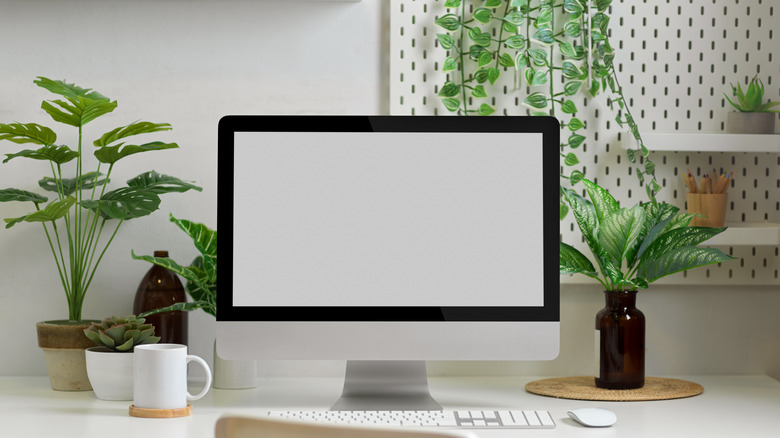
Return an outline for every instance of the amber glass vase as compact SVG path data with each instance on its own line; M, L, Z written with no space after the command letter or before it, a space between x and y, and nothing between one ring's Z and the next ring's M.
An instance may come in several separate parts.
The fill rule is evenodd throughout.
M151 310L172 305L178 302L186 302L186 295L182 284L176 274L158 265L153 265L146 274L139 284L135 297L133 311L135 315ZM158 313L147 317L146 322L155 325L155 335L161 337L160 343L187 344L188 320L186 312L180 311ZM154 257L168 257L168 251L154 251Z
M598 373L595 378L595 383L597 387L608 389L635 389L643 387L645 376L645 315L636 308L637 291L605 291L606 306L597 313L595 321L597 351L599 360Z

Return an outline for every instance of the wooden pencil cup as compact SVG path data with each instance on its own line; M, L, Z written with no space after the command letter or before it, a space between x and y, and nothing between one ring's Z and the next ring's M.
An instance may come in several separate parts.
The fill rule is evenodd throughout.
M712 194L687 193L687 208L689 213L703 215L693 217L689 226L714 227L723 227L725 223L725 215L728 197L728 193Z

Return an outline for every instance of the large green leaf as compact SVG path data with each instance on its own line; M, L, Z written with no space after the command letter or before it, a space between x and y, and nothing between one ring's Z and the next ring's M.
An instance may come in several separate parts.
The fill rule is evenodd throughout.
M207 283L188 281L185 288L192 298L196 301L205 301L211 304L209 306L204 306L202 310L216 317L217 305L217 291L216 278L215 281ZM195 258L190 266L191 269L198 269L203 270L203 256L199 256Z
M62 146L48 145L35 150L24 150L14 154L6 154L6 158L2 163L6 163L12 159L22 157L39 160L47 160L59 165L60 165L79 157L79 153L72 150L66 146Z
M596 212L591 202L583 198L572 190L562 187L561 186L560 190L564 199L571 206L571 210L574 216L582 235L592 252L596 254L599 246L596 237L595 231L598 227L598 222Z
M623 208L605 217L600 223L598 234L598 240L599 244L606 252L616 266L621 267L624 261L637 251L639 245L638 240L646 218L646 212L639 206L635 206L629 209Z
M45 177L37 182L40 187L47 191L55 193L60 193L60 188L62 196L67 196L72 194L79 190L89 190L96 186L100 186L108 183L109 179L99 179L103 174L96 172L89 172L78 178L67 178L57 179L50 177Z
M596 211L599 223L607 216L615 212L620 208L619 204L608 191L587 179L582 179L589 197Z
M61 200L56 200L47 205L45 208L25 216L17 218L11 218L3 219L7 223L6 228L10 228L14 225L20 222L44 222L53 221L65 216L76 201L75 197L69 196Z
M113 111L117 106L117 101L99 100L95 100L88 98L79 96L74 98L69 97L65 100L43 101L40 107L49 114L55 121L76 127L80 127L85 125L96 118Z
M594 278L598 278L598 275L593 265L589 259L575 248L560 241L560 274L583 274Z
M32 192L16 189L9 188L9 189L0 190L0 202L7 202L11 201L26 202L42 203L47 201L47 198Z
M139 121L115 129L104 134L99 139L94 141L94 145L98 147L104 147L120 139L131 136L140 134L157 132L171 130L171 125L167 123L156 123L143 121Z
M138 260L143 260L162 267L181 276L187 280L208 288L208 276L203 268L196 266L182 266L172 259L168 257L156 257L144 255L136 255L131 249L131 258Z
M155 171L150 171L141 174L127 181L127 185L131 187L147 188L158 194L177 192L185 192L191 189L199 191L203 189L191 182L184 181L176 177L160 174Z
M200 223L177 219L172 214L169 219L176 224L181 229L193 240L194 245L202 255L201 262L208 278L208 283L215 283L217 279L217 231L211 229Z
M140 314L140 315L145 317L164 312L179 311L189 311L201 309L215 316L215 304L208 301L196 301L192 302L179 302L169 306L151 310Z
M642 261L638 267L638 273L643 277L645 272L654 261L661 258L680 247L693 246L697 245L726 230L726 228L694 227L686 227L672 229L660 235L653 243L649 245L642 257Z
M37 85L48 90L48 91L70 98L84 97L95 100L109 100L109 99L96 91L80 87L74 84L69 84L60 80L53 80L40 76L33 82Z
M95 151L94 156L101 162L109 164L112 164L123 158L137 153L160 150L167 149L178 148L178 144L174 143L153 142L140 145L124 145L124 142L114 146L109 146L103 147Z
M103 195L100 200L91 200L83 201L79 204L85 208L100 212L102 217L125 220L146 216L159 209L160 200L159 196L153 192L149 190L130 187L126 187L108 192Z
M9 124L0 124L0 140L8 140L18 144L32 143L42 145L51 145L56 141L57 135L49 128L33 123L22 124L20 123L13 123Z
M649 283L668 275L679 272L706 265L718 263L734 259L715 248L705 248L684 246L665 253L660 257L649 263L646 268L646 272L642 276Z

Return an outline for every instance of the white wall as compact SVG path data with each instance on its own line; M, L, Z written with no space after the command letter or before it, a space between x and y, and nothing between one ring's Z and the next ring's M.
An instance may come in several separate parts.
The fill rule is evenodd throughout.
M93 88L120 102L115 113L86 127L89 141L111 128L140 119L172 123L174 131L158 137L181 144L181 149L130 157L119 163L115 180L119 182L148 169L198 181L205 191L164 197L159 213L127 224L108 253L88 297L84 315L91 318L130 313L135 290L148 265L129 258L130 249L147 254L156 249L169 249L173 258L187 261L195 255L189 241L167 220L168 213L216 226L215 144L217 120L226 113L267 113L386 114L388 110L388 0L364 0L358 3L312 2L143 0L121 1L0 1L0 121L36 122L56 126L39 107L49 94L31 83L39 74ZM767 373L780 379L780 294L774 287L658 286L640 294L638 304L648 318L648 374L655 375L698 373ZM0 229L0 328L4 353L0 357L0 375L43 375L45 371L35 338L35 321L66 317L66 305L41 228L22 223L10 230ZM578 375L593 372L593 318L604 302L600 290L595 286L564 285L562 293L562 356L550 363L438 363L431 365L431 373ZM36 181L47 172L44 164L19 159L0 166L0 186L37 190ZM198 311L190 315L190 346L193 353L210 358L214 332L214 319ZM261 371L268 374L317 373L338 374L343 363L317 363L262 363ZM27 213L23 207L0 203L0 218ZM73 140L72 131L55 126L65 143ZM6 141L0 145L0 154L20 150Z
M196 181L205 189L200 193L164 195L160 210L151 216L126 223L107 254L87 296L83 317L92 318L131 313L134 293L149 264L130 259L130 250L147 255L156 249L169 249L172 258L188 263L196 254L189 239L167 220L169 213L216 227L216 131L218 119L225 114L290 114L313 113L338 114L386 114L386 57L381 55L387 51L385 2L302 2L146 0L122 1L0 1L0 122L35 122L49 126L60 134L58 141L75 147L76 129L52 121L40 108L41 101L56 96L32 84L37 76L62 79L93 89L120 102L117 111L85 126L87 144L112 128L138 120L172 123L174 130L154 138L180 143L181 149L135 155L118 163L112 180L122 182L148 169ZM52 257L40 226L21 224L9 230L0 229L0 329L3 333L0 375L46 374L42 354L36 345L35 321L67 318L67 307ZM46 163L19 159L0 165L0 186L39 191L36 181L49 173ZM199 311L190 314L190 348L196 354L210 358L214 335L214 319ZM1 203L1 218L27 214L28 205ZM12 153L25 148L6 141L0 143L0 153Z

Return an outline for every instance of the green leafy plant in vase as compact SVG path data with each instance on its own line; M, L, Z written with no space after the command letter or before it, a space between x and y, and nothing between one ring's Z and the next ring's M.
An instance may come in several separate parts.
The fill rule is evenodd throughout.
M0 124L0 139L19 144L28 144L34 147L5 155L4 164L22 158L44 162L49 175L38 180L38 185L48 196L26 190L10 188L0 190L0 202L29 202L35 210L23 216L4 219L7 229L23 223L40 223L52 253L68 306L68 318L63 321L45 321L38 324L39 344L46 354L53 388L69 390L90 389L84 370L78 377L64 376L62 382L81 382L76 384L62 383L51 372L59 366L51 363L49 358L70 349L82 350L72 353L83 358L83 350L89 346L81 332L89 324L82 321L82 309L85 297L102 259L124 221L149 215L159 208L161 194L202 189L192 183L152 171L145 172L127 181L126 186L109 191L110 178L117 162L134 154L178 148L176 143L156 141L135 144L129 142L131 137L171 130L170 124L138 121L112 129L93 141L93 155L97 162L92 172L85 168L93 161L88 159L83 129L90 122L115 110L119 104L96 91L58 80L37 77L35 84L59 96L53 100L44 100L40 106L54 121L75 128L78 134L75 149L58 143L58 137L53 129L36 123L18 123ZM64 325L70 325L72 345L49 344L49 340L61 338L50 332ZM66 359L73 362L79 359Z
M596 378L596 386L611 389L635 389L644 385L644 354L645 332L644 315L634 306L638 289L647 289L651 283L665 276L702 266L724 262L734 258L717 249L696 246L723 232L727 228L689 227L692 215L679 212L679 208L665 203L647 203L627 208L621 207L608 191L587 179L582 179L590 201L567 188L561 188L562 197L569 205L583 237L597 264L572 246L560 241L560 274L581 274L599 281L605 290L606 306L597 316L596 323L599 339L600 374Z
M764 102L764 84L756 75L749 81L745 92L739 83L735 86L731 83L731 88L733 100L724 92L727 101L738 111L728 113L727 124L727 131L731 133L768 134L774 133L776 115L780 110L772 110L775 106L780 105L780 101L770 101Z

